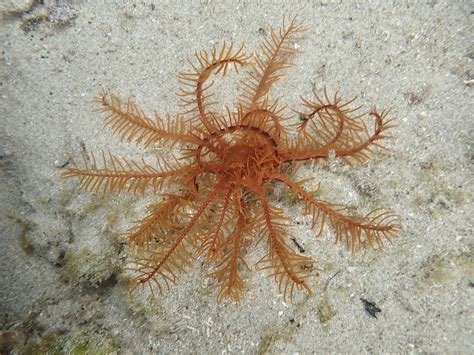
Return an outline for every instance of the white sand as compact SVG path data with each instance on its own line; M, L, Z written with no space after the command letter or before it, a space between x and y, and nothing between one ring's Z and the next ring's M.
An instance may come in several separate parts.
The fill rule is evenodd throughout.
M44 1L44 5L32 1L10 0L0 4L2 51L1 75L0 152L0 352L49 351L84 353L88 351L135 353L222 353L397 352L474 353L473 318L474 301L472 170L474 50L472 16L470 2L436 1L410 3L319 1L280 5L276 2L183 3L147 1ZM229 303L218 304L202 276L207 269L201 260L164 297L145 304L139 294L129 299L125 284L116 279L127 255L113 236L131 226L129 222L143 215L144 202L131 196L104 199L79 190L77 181L60 180L60 167L67 162L69 152L78 157L83 147L97 152L104 148L134 158L141 156L141 148L121 143L106 130L102 130L100 115L91 112L93 97L105 86L123 97L132 96L146 112L178 113L176 72L187 69L186 59L197 49L206 49L225 40L244 41L249 51L257 49L264 28L279 26L283 14L301 14L308 31L303 54L276 90L292 108L299 108L299 95L309 95L313 85L339 91L346 99L357 94L364 105L392 106L399 120L389 155L378 154L368 165L350 168L334 164L303 168L301 175L316 177L330 200L354 204L364 212L378 204L395 209L402 216L404 229L383 253L370 251L352 256L340 246L334 246L329 233L316 242L299 205L282 205L289 216L302 223L294 232L308 255L318 260L321 277L310 281L316 296L292 305L284 304L272 280L259 271L244 275L248 289L239 308ZM376 320L365 312L361 297L374 302L382 311ZM254 261L262 250L249 251L249 258ZM226 98L232 103L232 92L225 90Z

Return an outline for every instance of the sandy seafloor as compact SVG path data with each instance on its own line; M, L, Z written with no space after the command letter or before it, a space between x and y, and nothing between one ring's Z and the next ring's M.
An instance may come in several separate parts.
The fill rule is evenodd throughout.
M0 202L0 353L391 353L474 353L474 273L472 247L473 227L473 86L474 82L473 3L468 1L357 1L246 2L71 1L2 1L0 8L1 23ZM291 231L308 255L317 260L320 276L309 281L316 295L288 305L277 292L273 280L260 271L244 274L247 289L238 308L230 302L216 303L216 291L203 276L208 268L201 258L164 297L151 301L142 290L129 297L122 268L126 265L128 250L116 237L145 212L146 202L154 201L151 194L142 199L125 193L117 197L104 197L81 191L77 181L60 179L61 167L68 163L69 154L78 157L83 149L98 152L104 148L131 158L141 158L142 148L122 143L101 127L101 116L93 112L92 98L105 87L123 97L131 96L146 112L179 113L177 72L188 69L186 61L198 49L208 49L224 40L244 42L249 52L254 51L270 26L278 27L284 15L300 14L308 30L295 66L273 91L294 109L300 107L299 95L309 96L313 87L339 91L345 99L356 95L367 110L374 102L380 107L392 107L400 125L392 131L398 140L388 142L389 154L377 153L366 165L349 167L336 161L302 167L301 177L314 177L326 199L358 206L363 213L375 206L391 207L400 214L404 228L383 252L368 251L354 255L333 244L330 230L317 241L299 204L285 200L275 202L299 225ZM220 94L226 104L233 103L235 75L230 73ZM367 313L360 298L374 302L381 310L376 319ZM263 253L263 245L248 251L248 259L253 262ZM144 151L144 157L153 156L160 146Z

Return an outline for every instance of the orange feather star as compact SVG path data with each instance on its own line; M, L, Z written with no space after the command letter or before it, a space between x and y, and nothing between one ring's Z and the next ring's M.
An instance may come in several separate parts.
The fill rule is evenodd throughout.
M345 207L320 200L303 188L302 182L294 182L283 167L294 161L326 159L331 153L347 162L365 162L374 148L381 147L382 140L387 139L386 131L393 126L389 110L377 111L375 107L366 115L358 114L360 108L351 108L352 100L343 102L337 94L331 97L325 91L322 98L315 93L312 99L302 99L304 109L299 112L300 123L295 126L288 125L284 107L270 95L271 89L293 64L292 60L298 52L296 44L303 40L303 28L294 17L288 24L284 22L279 30L271 30L269 37L262 41L260 55L255 57L245 55L243 45L237 48L227 43L210 51L197 52L190 71L178 75L183 86L179 94L186 111L174 118L149 117L130 100L125 104L113 94L105 92L95 100L101 106L97 111L106 114L104 124L123 140L149 148L159 144L175 149L179 157L170 162L157 154L155 164L130 161L108 153L98 159L91 154L91 161L65 168L63 177L79 177L82 187L90 191L108 193L130 192L143 194L150 190L156 192L178 186L179 192L164 195L162 200L149 206L149 214L126 233L129 245L135 248L139 256L134 260L132 289L140 285L147 285L161 293L170 286L198 255L204 255L214 269L207 275L215 280L219 288L218 299L230 298L238 302L244 289L242 270L251 270L244 259L245 249L264 239L267 253L257 262L257 269L268 270L278 283L279 291L291 301L298 291L312 292L307 280L312 274L313 260L294 251L289 242L287 216L269 201L268 193L278 182L294 192L304 203L304 213L312 216L312 225L320 236L327 224L331 226L338 242L345 244L351 251L367 247L382 248L384 239L390 241L393 234L401 228L398 216L390 210L376 210L364 216L355 216ZM225 76L229 69L248 69L247 79L242 82L242 95L235 107L223 113L213 110L211 77L220 74ZM367 120L374 120L374 129L368 129Z

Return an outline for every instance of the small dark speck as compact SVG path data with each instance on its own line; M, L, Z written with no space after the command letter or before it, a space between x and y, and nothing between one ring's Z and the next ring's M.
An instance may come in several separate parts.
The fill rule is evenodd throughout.
M294 318L290 318L289 321L289 322L293 324L295 321L295 319Z
M433 164L432 161L425 161L427 162L423 162L420 164L420 168L423 169L428 169L432 168Z
M469 287L474 287L474 282L470 281L468 284Z
M153 4L150 5L152 11L156 10L155 9L155 5Z
M52 97L53 93L53 92L49 92L49 93Z
M291 239L296 247L297 247L300 253L305 253L305 249L299 244L297 240L294 237L292 238Z
M64 259L66 254L65 250L61 250L58 255L57 258L55 265L56 266L63 266L65 261Z
M266 30L264 28L260 27L258 30L259 34L264 36L265 34L266 36Z
M377 318L377 313L381 312L381 309L374 303L362 298L359 299L364 303L364 307L367 313L371 315L372 317Z

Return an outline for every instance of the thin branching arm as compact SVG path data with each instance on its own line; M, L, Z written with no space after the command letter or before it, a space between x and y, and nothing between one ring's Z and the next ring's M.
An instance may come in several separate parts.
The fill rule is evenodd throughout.
M258 224L261 228L264 237L268 240L268 251L266 255L258 261L257 266L259 270L270 270L275 279L278 284L279 292L284 295L285 300L293 301L296 291L306 290L309 295L313 295L311 289L305 280L312 275L310 274L314 260L294 252L287 242L286 227L288 226L284 223L286 219L282 214L281 210L269 204L263 192L263 189L255 189L261 204L262 212L258 219Z
M286 176L279 174L275 174L272 178L285 184L301 197L305 203L305 213L312 214L312 227L319 225L319 229L318 236L322 233L326 222L329 221L336 236L335 243L341 242L349 249L353 252L357 249L369 247L377 248L382 248L384 239L391 241L391 236L401 228L399 218L394 212L385 210L375 210L364 216L352 216L347 213L348 209L344 207L338 207L324 201L316 199L313 195L303 189L299 184L294 182Z
M160 295L163 293L164 287L169 288L170 284L175 282L178 274L184 272L186 267L194 260L196 252L199 248L198 238L199 234L197 230L198 222L210 204L219 198L220 186L216 186L210 192L207 198L199 204L199 208L192 214L188 223L171 239L164 243L156 245L157 248L142 250L147 256L134 261L135 266L130 269L138 275L132 280L132 290L141 285L148 285L153 294L153 289L158 289Z
M261 45L261 55L256 58L256 64L254 69L250 74L250 79L242 82L244 89L244 98L241 103L245 111L253 111L261 106L262 101L268 93L275 82L277 82L283 74L284 70L292 66L292 60L299 51L297 47L298 43L303 40L302 33L304 29L295 16L287 26L284 20L282 26L278 31L271 29L269 38L264 39Z
M209 132L213 132L217 129L220 116L208 111L215 102L211 101L213 94L210 89L214 82L206 82L212 74L221 74L225 76L230 65L238 72L239 67L248 65L250 57L244 54L243 49L243 45L235 50L233 43L229 44L224 42L222 46L219 50L215 46L211 49L210 53L204 50L200 52L195 53L197 64L189 61L193 71L180 73L178 77L180 82L183 86L179 94L184 106L188 108L187 114L189 115L191 123L195 129Z
M95 100L100 106L96 111L107 114L104 120L104 127L110 127L113 133L117 135L123 140L130 142L134 141L138 144L142 144L147 147L156 143L168 144L171 146L179 142L183 143L200 144L199 140L189 132L189 127L185 126L184 118L180 115L174 119L170 117L165 121L155 113L153 118L146 115L142 110L137 107L130 97L125 105L120 98L110 93L104 91Z
M246 269L251 271L242 254L242 246L244 241L245 235L249 233L249 225L246 220L245 214L240 207L240 201L238 197L233 201L236 205L234 209L236 216L233 229L226 237L221 246L223 254L219 257L219 261L215 267L214 271L208 275L217 280L219 289L218 300L222 300L228 297L238 303L240 300L240 296L244 289L244 283L239 271L239 266L242 266Z
M379 113L374 106L368 115L375 121L373 130L369 129L364 119L366 115L358 113L359 107L353 108L349 106L355 99L343 102L336 93L333 98L329 97L325 88L323 99L314 92L315 100L303 99L305 110L299 113L301 122L297 127L298 138L293 142L289 142L288 146L282 149L281 156L286 161L327 158L333 150L336 156L341 158L349 163L353 161L363 162L369 159L369 155L375 147L385 149L381 143L381 140L392 138L384 133L393 126L393 118L389 117L390 110L385 110Z
M66 178L75 177L79 177L81 186L86 190L99 193L118 193L124 191L133 192L139 194L143 194L147 188L151 187L155 191L161 189L165 182L171 183L188 175L193 173L195 168L191 165L182 165L177 162L173 165L169 163L157 156L157 161L155 167L143 161L139 163L121 158L110 153L102 153L99 165L96 158L92 153L90 161L84 154L82 164L77 165L74 161L72 166L64 169L62 176Z
M169 233L183 226L180 218L184 213L183 209L190 205L190 201L193 197L192 194L187 194L183 195L167 195L164 200L149 207L150 212L144 219L135 222L133 227L123 234L127 239L130 246L142 249L146 249L156 241L165 238Z

